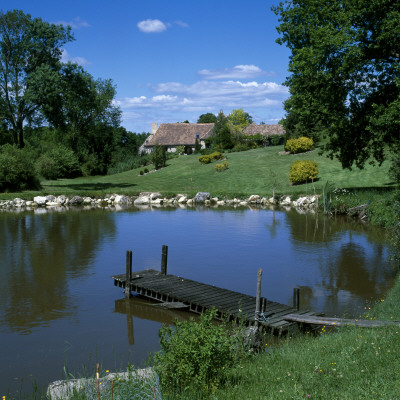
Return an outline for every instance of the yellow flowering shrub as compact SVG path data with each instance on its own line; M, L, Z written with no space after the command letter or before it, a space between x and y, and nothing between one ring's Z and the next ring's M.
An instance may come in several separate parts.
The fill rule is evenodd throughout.
M291 152L289 153L295 154L304 152L308 151L312 149L314 144L312 139L307 137L299 137L301 138L292 139L288 139L285 145L285 150Z
M298 160L300 161L295 161L291 164L289 174L289 181L294 184L297 184L305 182L310 182L316 179L318 175L318 166L316 162L309 160L302 160L304 161Z
M227 161L225 161L222 163L214 165L216 166L214 167L217 172L220 172L225 170L228 169L229 165Z

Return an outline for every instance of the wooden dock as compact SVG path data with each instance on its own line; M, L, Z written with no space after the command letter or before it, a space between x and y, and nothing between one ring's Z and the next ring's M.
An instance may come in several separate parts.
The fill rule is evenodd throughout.
M150 299L163 303L168 303L171 307L175 304L192 312L200 314L212 308L217 309L217 318L233 320L240 320L248 325L261 324L271 332L280 334L295 329L299 323L285 319L285 315L310 316L315 316L315 312L299 311L296 307L292 307L268 300L264 298L259 298L257 303L257 296L252 296L195 281L166 273L167 267L167 246L163 246L161 268L161 272L153 269L132 272L132 252L127 251L126 273L110 277L114 280L114 285L124 289L126 296L133 292ZM261 293L261 278L259 274L258 292ZM256 310L259 317L256 320Z
M258 273L256 297L173 275L167 273L167 261L168 247L164 245L162 251L161 272L153 269L132 272L132 251L127 251L126 268L126 273L110 277L114 280L114 285L123 288L128 298L133 291L146 298L154 300L169 308L179 308L200 314L212 308L216 309L218 319L239 320L247 325L261 325L270 332L279 334L291 332L301 325L316 326L320 325L337 327L347 325L353 325L363 327L379 327L387 325L400 325L397 321L342 320L344 319L322 317L311 311L299 311L299 288L294 288L293 307L261 298L261 279L262 269Z

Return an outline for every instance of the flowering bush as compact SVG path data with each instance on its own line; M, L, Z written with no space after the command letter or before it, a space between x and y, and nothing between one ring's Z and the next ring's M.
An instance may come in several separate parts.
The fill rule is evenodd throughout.
M307 137L299 137L301 138L291 139L287 140L286 144L285 145L285 150L288 151L293 154L296 154L308 151L312 149L314 144L312 139Z
M316 179L318 174L318 164L310 160L306 160L302 161L299 160L292 163L290 167L289 176L289 181L294 184L297 184L309 181L312 181Z

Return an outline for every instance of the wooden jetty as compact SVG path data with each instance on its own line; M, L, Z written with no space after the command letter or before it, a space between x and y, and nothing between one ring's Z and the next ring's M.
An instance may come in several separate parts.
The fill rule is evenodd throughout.
M160 302L168 308L182 308L200 314L211 308L217 309L217 318L221 319L226 318L230 320L239 320L247 325L259 325L271 332L280 334L294 331L299 325L316 326L320 325L333 326L353 325L363 327L379 327L387 325L400 325L398 321L385 321L346 319L322 317L311 311L300 311L299 301L300 297L300 288L294 288L293 299L293 307L268 300L261 297L261 282L262 270L258 270L257 289L256 297L173 275L167 273L167 263L168 247L164 245L162 251L161 272L153 269L132 272L132 252L127 250L126 265L126 273L112 276L114 285L124 289L126 296L129 297L132 291L146 298Z
M258 296L251 296L166 273L167 269L167 246L163 246L161 272L153 269L132 272L132 252L127 251L126 273L112 276L114 285L124 289L127 296L134 292L149 299L164 303L169 303L169 309L177 305L192 312L200 314L214 307L217 311L217 318L227 318L231 320L239 319L248 325L261 324L272 332L280 333L291 331L297 327L297 322L286 320L285 315L300 315L315 316L315 312L305 311L300 311L296 308L274 302L260 297L261 289L261 276L260 272L257 287ZM294 303L298 305L298 299L299 293L296 289ZM256 314L260 318L255 318Z

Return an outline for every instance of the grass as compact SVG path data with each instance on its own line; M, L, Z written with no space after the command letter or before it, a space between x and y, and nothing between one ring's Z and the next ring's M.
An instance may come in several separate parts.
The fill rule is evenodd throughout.
M108 193L115 193L131 195L146 191L157 191L167 194L185 193L193 196L200 191L210 192L214 196L230 198L237 197L245 197L255 193L264 196L271 196L275 185L277 194L288 194L294 196L317 193L322 193L322 188L326 181L333 183L336 187L347 188L361 188L393 187L392 183L388 177L389 162L384 162L381 167L368 165L362 170L343 170L339 162L318 154L318 150L296 155L278 155L283 149L282 145L269 147L242 152L226 154L229 165L229 169L220 173L215 170L215 163L204 165L200 164L198 155L183 156L168 160L166 168L141 176L140 172L141 168L113 175L64 179L42 182L42 190L35 192L1 194L0 198L7 199L16 197L31 198L37 195L53 194L101 196ZM319 169L319 178L314 184L290 186L288 177L290 164L294 161L307 159L317 162ZM152 165L147 168L152 169Z

